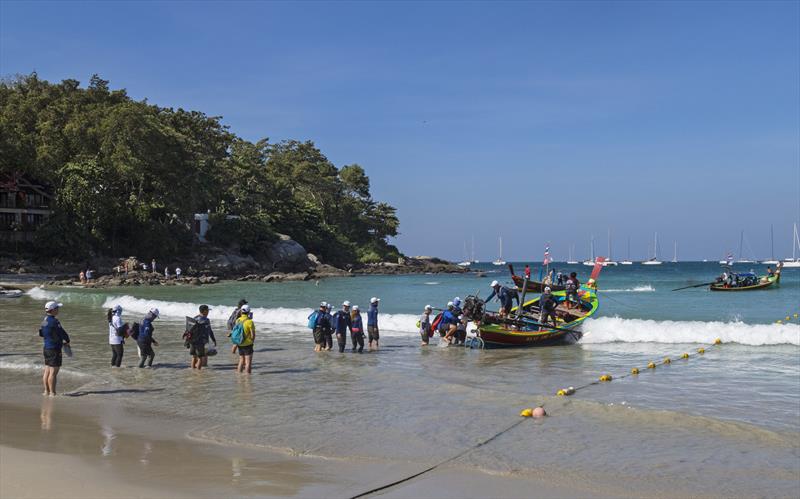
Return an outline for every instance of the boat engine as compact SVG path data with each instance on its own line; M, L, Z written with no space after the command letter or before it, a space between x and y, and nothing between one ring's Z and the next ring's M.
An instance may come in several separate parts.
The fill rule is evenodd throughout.
M465 298L462 309L463 314L472 321L478 322L482 322L484 318L485 302L477 296L470 295Z

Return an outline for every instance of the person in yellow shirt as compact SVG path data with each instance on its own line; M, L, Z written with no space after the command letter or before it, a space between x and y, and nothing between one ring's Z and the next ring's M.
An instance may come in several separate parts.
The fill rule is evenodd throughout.
M243 329L243 340L238 346L239 359L237 368L237 372L242 372L251 373L254 339L255 341L255 327L249 305L245 304L241 307L239 317L236 323L242 323Z

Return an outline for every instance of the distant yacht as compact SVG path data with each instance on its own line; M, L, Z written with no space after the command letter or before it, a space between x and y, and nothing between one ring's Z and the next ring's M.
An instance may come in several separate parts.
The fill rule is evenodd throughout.
M793 235L792 258L790 259L786 258L783 262L783 268L800 268L800 258L797 257L797 251L800 250L800 234L798 230L797 224L793 224Z
M499 236L499 257L491 263L496 266L501 266L506 265L507 262L502 259L502 238L503 237Z
M675 240L674 245L674 255L672 261L672 263L678 263L677 256L677 243Z
M586 266L593 266L595 265L594 244L594 236L591 236L590 243L590 259L588 260L583 261L582 264Z
M654 235L654 250L653 257L647 260L642 262L642 265L660 265L664 262L658 260L658 242L657 231Z
M474 234L472 237L471 244L471 263L474 264L481 263L475 257L475 255Z
M777 265L779 262L775 259L774 254L774 242L773 225L771 225L770 228L771 250L771 259L760 262L763 264L772 265Z
M464 242L464 248L463 246L464 256L464 260L463 260L456 265L463 267L468 267L471 265L471 261L467 259L467 255L466 242Z
M627 259L619 263L622 265L632 265L633 263L630 258L630 237L628 237L627 244Z
M610 228L609 227L608 232L608 259L603 262L603 266L617 266L618 262L614 261L612 257L611 233Z
M566 263L569 264L579 264L579 262L575 260L574 261L573 255L574 249L574 245L570 245L569 250L569 258Z

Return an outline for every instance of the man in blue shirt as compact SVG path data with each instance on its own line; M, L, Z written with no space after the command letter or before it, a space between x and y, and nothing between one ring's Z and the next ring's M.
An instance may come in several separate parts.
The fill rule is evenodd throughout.
M337 341L340 353L344 352L346 345L347 332L352 326L350 312L350 301L345 301L342 306L341 310L336 312L333 316L333 321L332 325L337 337Z
M519 306L519 297L516 292L504 286L501 286L498 281L494 280L491 284L493 291L485 301L487 304L496 296L500 302L501 306L499 312L499 316L505 316L510 312L513 306L513 301L516 300Z
M369 350L373 350L373 340L375 345L375 350L378 350L379 346L378 310L380 299L376 297L372 297L370 300L370 307L368 311L367 330L368 328L368 342Z
M56 396L57 375L62 364L62 349L64 345L70 346L70 338L56 317L62 304L54 301L46 302L45 308L46 314L39 331L39 336L43 338L43 351L45 366L42 381L43 381L44 391L43 395L52 396Z

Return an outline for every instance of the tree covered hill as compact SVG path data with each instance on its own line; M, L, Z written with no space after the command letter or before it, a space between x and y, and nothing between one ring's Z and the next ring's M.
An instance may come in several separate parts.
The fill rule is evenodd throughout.
M111 90L109 82L94 75L85 89L72 78L53 84L33 74L0 81L0 178L23 177L49 186L54 194L53 214L25 249L29 256L62 258L74 261L91 255L176 257L199 250L191 229L194 214L210 212L211 228L208 237L213 245L238 248L258 258L279 232L288 235L330 264L365 263L397 258L400 254L386 239L397 235L399 223L394 207L371 198L369 177L357 163L336 168L312 142L290 140L274 143L265 138L254 143L235 136L220 119L200 112L166 108L131 99L124 90Z

